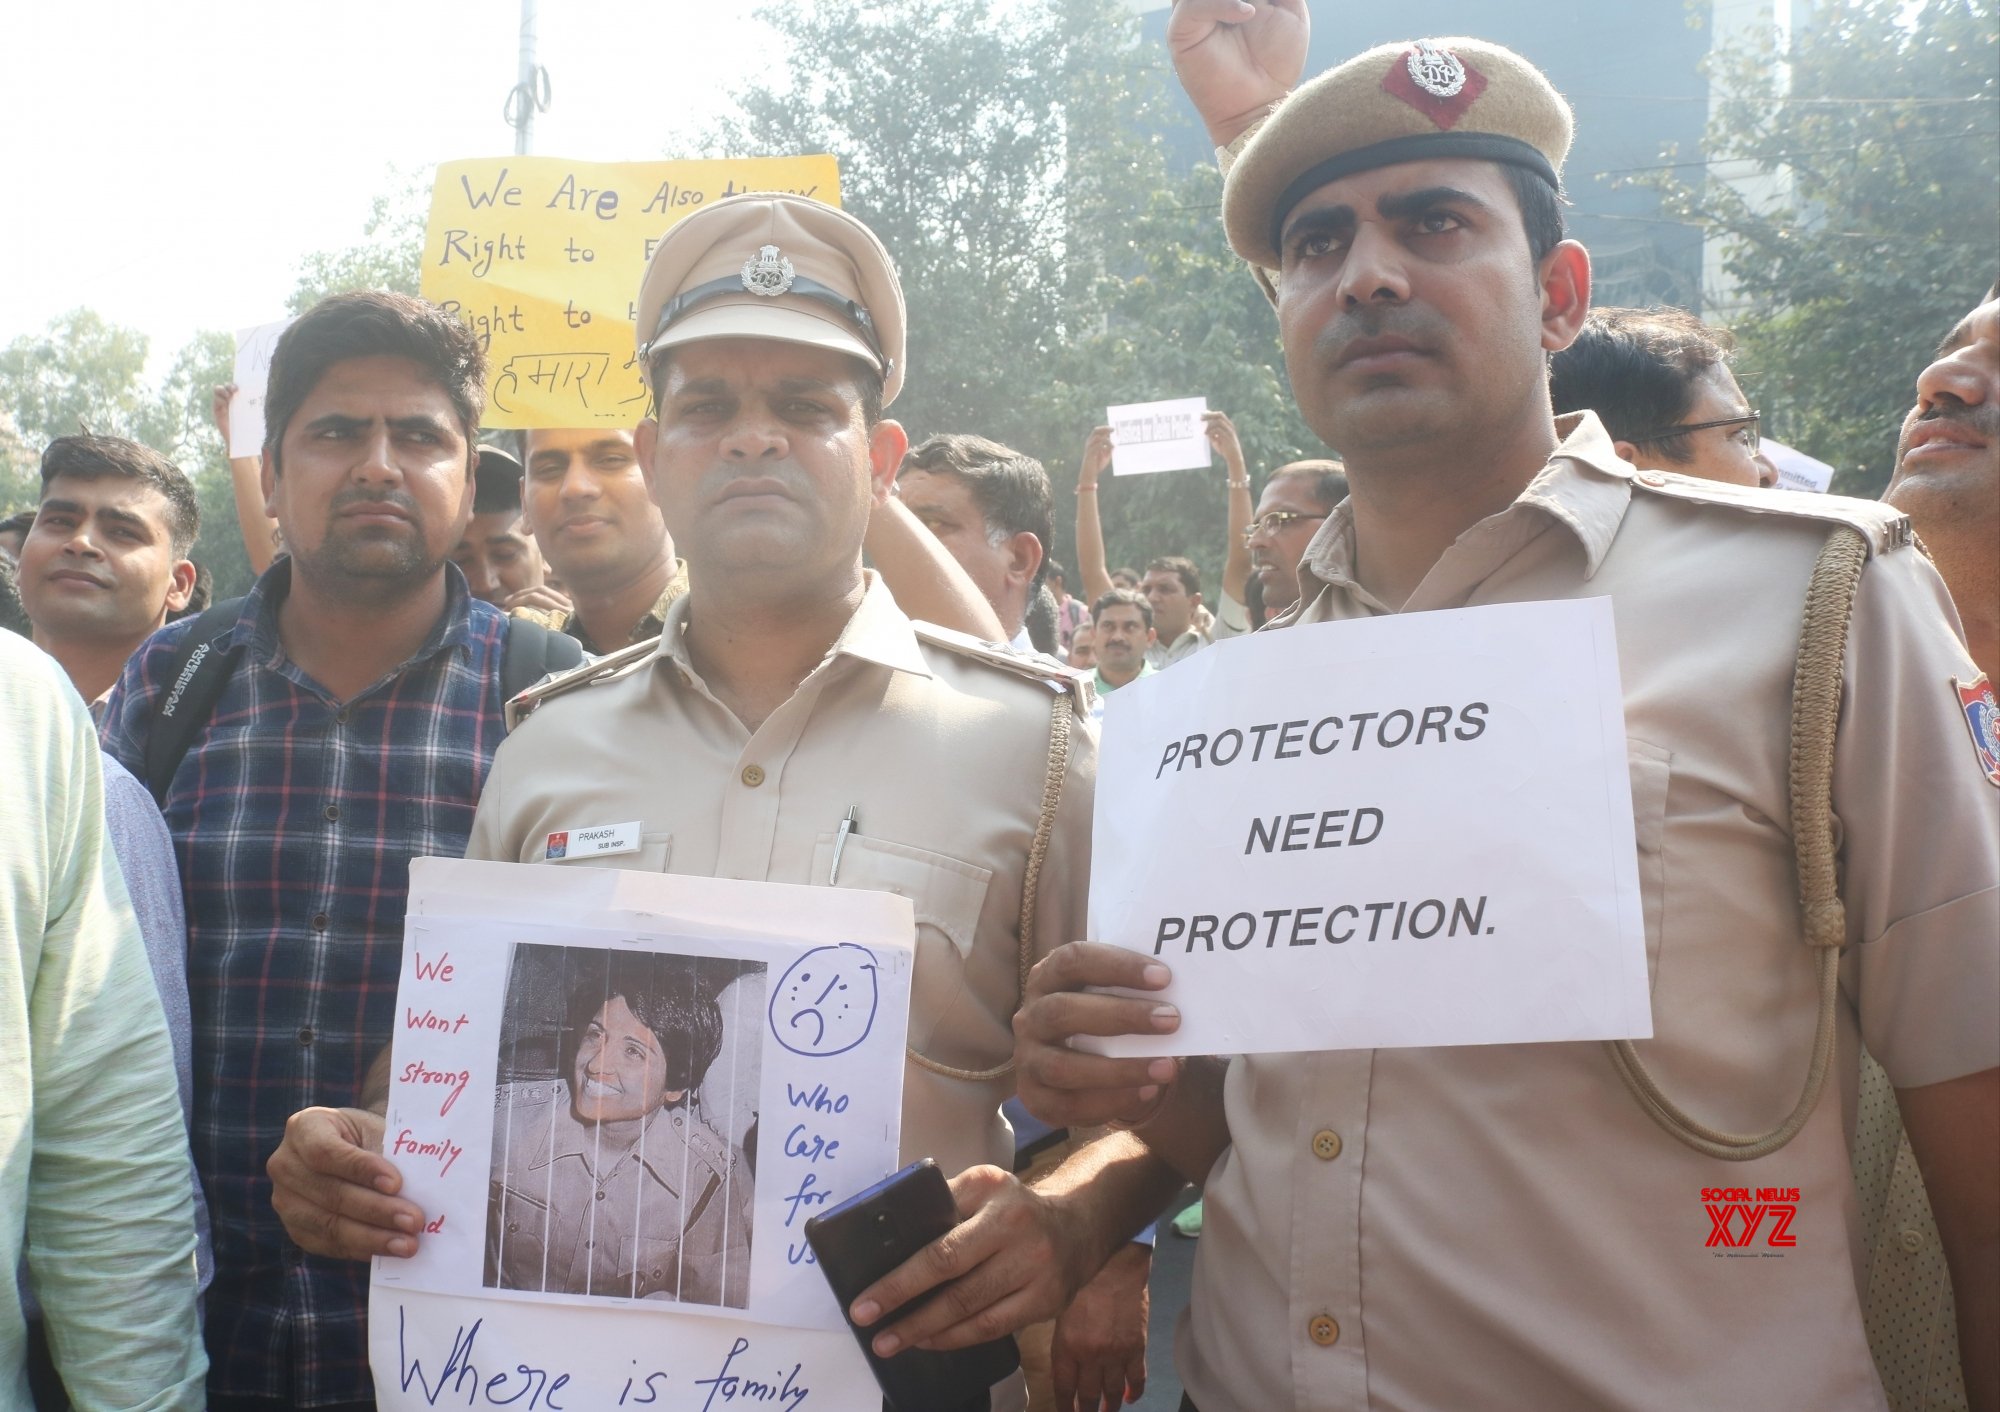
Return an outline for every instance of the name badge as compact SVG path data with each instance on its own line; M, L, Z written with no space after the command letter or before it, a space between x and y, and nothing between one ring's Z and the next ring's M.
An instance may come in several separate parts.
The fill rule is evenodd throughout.
M605 856L637 852L641 845L642 821L631 822L552 832L546 837L545 862L574 858Z

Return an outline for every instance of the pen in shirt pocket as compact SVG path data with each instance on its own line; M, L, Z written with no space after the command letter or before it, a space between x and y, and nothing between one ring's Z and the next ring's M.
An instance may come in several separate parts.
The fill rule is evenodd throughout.
M857 824L857 806L850 805L838 826L834 842L830 868L827 881L829 886L836 885L845 845L850 835L858 831Z

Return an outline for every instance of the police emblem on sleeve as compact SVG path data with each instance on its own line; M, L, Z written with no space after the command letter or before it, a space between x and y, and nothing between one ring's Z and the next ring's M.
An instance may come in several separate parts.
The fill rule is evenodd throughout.
M1457 96L1465 86L1467 75L1466 67L1455 54L1427 39L1420 40L1407 56L1406 63L1411 80L1426 92L1437 98L1449 98Z
M1954 678L1952 684L1958 696L1980 765L1989 781L2000 788L2000 702L1996 702L1995 691L1987 675L1983 673L1969 684Z
M741 281L746 290L759 296L774 297L784 294L792 287L795 277L795 270L791 261L781 253L777 245L765 245L741 267Z

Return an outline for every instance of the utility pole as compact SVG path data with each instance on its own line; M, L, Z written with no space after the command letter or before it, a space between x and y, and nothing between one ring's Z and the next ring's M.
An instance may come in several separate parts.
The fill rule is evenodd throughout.
M551 94L548 73L537 63L536 0L521 0L517 81L509 93L503 107L503 115L516 134L515 153L520 156L529 153L532 147L534 114L547 109Z

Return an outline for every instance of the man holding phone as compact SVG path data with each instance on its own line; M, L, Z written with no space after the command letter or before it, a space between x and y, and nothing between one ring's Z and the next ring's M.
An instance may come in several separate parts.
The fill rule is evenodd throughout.
M524 694L539 706L495 761L467 854L473 858L542 863L550 832L639 819L637 848L604 866L894 891L912 899L918 919L903 1121L904 1159L931 1157L949 1174L962 1225L913 1259L896 1300L859 1297L849 1312L865 1328L924 1289L947 1286L917 1317L873 1332L873 1351L968 1348L1059 1312L1179 1183L1136 1143L1099 1143L1030 1191L1008 1172L1014 1145L999 1106L1012 1091L1013 1017L1028 964L1083 931L1095 760L1085 692L1068 673L906 618L862 556L872 511L888 496L908 440L882 413L904 383L904 306L890 257L866 226L836 209L799 197L759 194L725 200L685 218L659 244L637 302L639 353L657 407L634 437L651 492L689 565L690 590L670 607L662 636ZM421 1213L395 1194L395 1168L378 1154L380 1117L321 1108L297 1116L272 1168L296 1240L351 1257L412 1254ZM995 1409L1019 1409L1025 1400L1017 1377L995 1389Z

